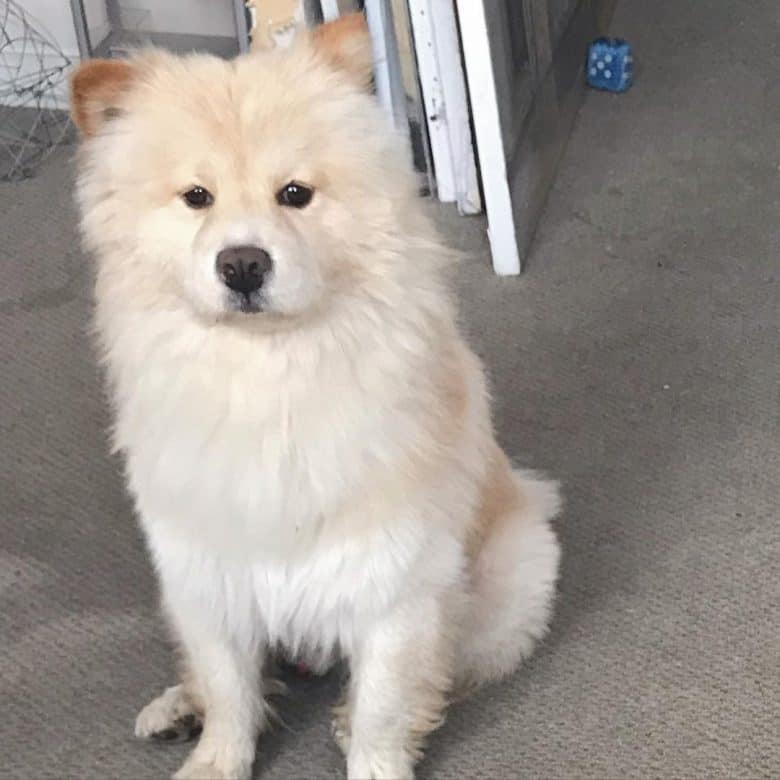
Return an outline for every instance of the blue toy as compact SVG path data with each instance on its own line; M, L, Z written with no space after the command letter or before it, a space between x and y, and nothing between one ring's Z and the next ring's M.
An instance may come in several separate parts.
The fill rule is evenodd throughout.
M615 92L625 92L633 83L633 57L631 47L626 41L621 39L599 38L590 45L586 67L586 75L588 84L595 88Z

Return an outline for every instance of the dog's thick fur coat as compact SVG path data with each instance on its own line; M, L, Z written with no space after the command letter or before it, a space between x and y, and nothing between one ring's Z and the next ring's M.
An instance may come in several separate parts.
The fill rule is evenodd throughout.
M368 39L359 18L347 18L301 40L291 49L251 55L227 63L204 55L179 58L152 50L125 62L89 61L72 81L73 115L83 132L78 192L85 243L98 260L96 326L115 409L114 444L126 457L128 483L159 575L163 604L183 653L183 680L141 711L135 728L138 736L167 735L202 718L203 734L177 778L247 778L251 773L257 735L265 723L263 661L276 648L321 670L339 655L349 663L350 683L334 724L352 778L410 778L426 735L440 723L451 692L512 672L548 628L560 553L549 523L559 504L555 485L514 470L494 440L482 367L459 335L441 271L448 254L421 210L406 153L366 88L371 66ZM215 268L215 255L227 246L260 245L274 261L255 314L237 310ZM290 181L304 182L315 194L305 209L280 205L275 194ZM180 196L195 185L214 195L208 208L190 209Z

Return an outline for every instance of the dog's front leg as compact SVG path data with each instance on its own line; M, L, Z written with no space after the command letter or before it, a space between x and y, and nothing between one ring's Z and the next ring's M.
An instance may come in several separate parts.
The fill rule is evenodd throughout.
M180 560L166 555L171 551L156 548L157 560L162 583L163 605L182 646L192 685L197 692L203 711L203 730L198 744L176 775L177 780L242 780L251 776L258 732L264 724L265 712L262 695L262 665L264 648L260 620L256 613L250 584L243 581L241 571L227 571L216 562L199 555L198 560Z
M176 780L244 780L250 777L255 755L257 735L261 727L264 715L260 687L260 660L258 655L224 637L214 636L210 637L190 635L184 642L193 673L198 678L204 701L205 714L202 734L197 746L175 776Z
M380 621L367 632L350 661L351 683L346 707L345 738L342 744L347 754L347 773L350 780L375 780L412 778L414 764L421 754L424 737L441 723L452 674L452 646L447 631L449 625L441 599L430 596L408 602Z

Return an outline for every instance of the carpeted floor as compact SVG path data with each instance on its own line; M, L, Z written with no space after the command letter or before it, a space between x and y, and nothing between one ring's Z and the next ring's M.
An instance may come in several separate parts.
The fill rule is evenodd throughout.
M780 425L780 147L780 12L774 0L622 1L612 29L634 42L639 68L636 87L624 96L590 93L578 122L523 279L496 279L489 270L483 222L440 211L447 230L469 253L456 275L464 322L492 375L500 436L513 456L562 478L569 504L557 527L565 548L558 614L550 638L518 675L456 706L431 744L419 775L434 778L730 778L780 775L780 531L777 520ZM157 747L133 741L132 723L137 710L172 679L172 661L156 607L154 580L122 486L119 463L106 455L107 414L86 332L90 309L89 268L75 233L70 151L62 150L33 181L0 189L0 778L155 778L174 770L189 747ZM338 680L293 681L291 695L279 705L287 727L263 737L256 772L266 778L333 778L343 773L342 758L329 736L329 712Z

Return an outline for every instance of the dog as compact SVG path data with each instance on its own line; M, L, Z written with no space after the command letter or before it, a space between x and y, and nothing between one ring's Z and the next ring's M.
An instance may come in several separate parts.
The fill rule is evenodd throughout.
M249 778L258 736L268 721L264 664L279 651L322 671L336 658L345 659L350 678L333 724L349 778L411 778L428 733L441 723L447 702L456 694L513 672L548 629L556 587L560 550L550 522L560 506L556 484L513 468L494 437L483 368L460 336L444 270L452 255L422 210L406 146L371 95L371 42L361 16L347 16L302 35L292 46L224 61L201 53L180 57L151 48L123 61L87 60L71 78L72 117L82 133L77 190L85 246L97 260L95 325L114 410L113 444L124 456L128 484L159 579L162 604L182 656L182 679L140 712L135 735L166 738L203 726L199 741L175 778Z

